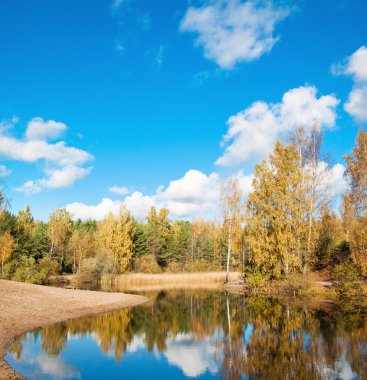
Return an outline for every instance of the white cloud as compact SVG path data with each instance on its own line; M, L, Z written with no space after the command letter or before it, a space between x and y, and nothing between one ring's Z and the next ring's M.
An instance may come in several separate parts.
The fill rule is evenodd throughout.
M84 219L95 218L93 219L101 220L110 212L117 214L122 204L138 219L143 219L147 214L152 206L159 208L164 207L170 209L171 217L184 218L197 218L218 215L221 179L217 173L212 173L207 175L197 170L190 170L181 178L170 182L167 187L160 186L153 195L147 195L137 191L125 197L124 201L112 201L106 197L98 206L89 206L82 203L74 203L66 206L67 210L73 214L75 219L79 218ZM251 191L252 185L252 176L247 176L241 171L235 174L245 195Z
M284 19L292 12L291 8L276 6L272 1L250 0L245 2L238 0L213 0L206 2L203 7L189 7L180 25L181 32L197 32L196 45L203 47L205 57L216 62L223 69L232 69L238 62L255 60L271 50L280 37L274 34L277 24Z
M358 121L367 121L367 47L362 46L349 57L347 58L343 64L335 65L332 66L332 72L337 75L348 75L352 76L354 83L353 87L343 108Z
M65 124L53 121L45 121L41 118L34 118L28 124L26 132L23 139L10 136L9 132L14 125L10 128L0 129L0 156L10 160L32 163L40 161L44 163L44 171L47 177L39 179L27 181L16 189L28 193L34 193L40 191L45 188L52 189L67 187L73 184L75 181L85 177L91 172L91 167L84 166L94 158L91 154L83 150L73 147L67 146L66 141L60 141L53 143L46 141L49 139L54 139L60 136L67 128Z
M346 59L344 63L338 64L332 66L332 72L336 75L351 75L355 82L360 82L367 81L367 46L362 46L350 56Z
M7 176L11 174L11 170L7 168L3 165L0 165L0 178L3 177Z
M190 334L179 334L173 339L169 339L166 343L167 348L164 354L170 364L172 364L180 368L187 377L197 377L208 371L212 374L218 373L219 369L218 362L215 360L217 351L214 342L208 337L202 340L197 340Z
M222 141L225 151L223 155L217 159L216 165L225 166L230 166L239 164L249 159L257 158L265 158L272 149L274 144L277 139L287 139L292 131L299 126L310 127L315 121L319 124L321 128L331 128L335 125L336 117L336 110L339 100L333 95L328 95L317 98L317 91L316 87L306 86L289 90L283 96L281 103L271 104L262 101L258 101L254 103L247 108L235 115L230 117L227 122L228 130Z
M109 189L109 190L111 193L122 196L127 195L129 192L129 188L124 186L114 186Z
M80 167L73 165L69 165L71 166L66 166L59 169L46 169L45 171L48 176L49 177L41 179L35 180L31 180L26 182L21 186L17 188L18 191L25 192L27 195L39 192L45 188L50 189L54 189L63 188L71 186L74 182L83 178L90 174L92 168L88 168Z
M139 219L143 219L147 214L152 206L161 207L165 206L159 206L155 199L154 194L153 196L145 195L140 192L135 192L130 195L126 197L123 203L126 207L135 217Z
M43 118L38 117L32 119L28 124L26 132L26 138L29 140L49 140L47 139L53 140L57 138L64 132L67 130L67 126L63 123L54 121L55 120L44 121Z
M99 221L104 219L111 212L113 215L117 216L122 205L122 201L113 201L105 197L98 205L94 206L76 202L66 206L67 211L72 215L75 220L78 219L86 220L91 219Z
M336 197L341 195L345 193L348 188L348 183L344 175L346 169L343 164L338 163L334 165L334 166L330 168L329 174L327 178L325 178L326 183L325 186L330 188L331 194L332 197Z
M365 85L355 86L352 90L349 95L348 100L344 106L344 107L347 112L358 120L363 121L367 121L367 84Z
M206 212L212 210L219 200L219 186L220 180L218 174L214 173L207 175L197 170L189 170L183 177L177 180L171 181L166 189L159 190L155 196L155 200L160 204L164 204L175 216L183 217L194 214L201 214Z

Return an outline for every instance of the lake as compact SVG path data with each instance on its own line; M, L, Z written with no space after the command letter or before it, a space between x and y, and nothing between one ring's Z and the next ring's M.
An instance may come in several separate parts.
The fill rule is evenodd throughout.
M208 290L162 290L143 294L153 299L149 303L130 309L89 317L80 318L33 330L14 339L5 358L18 372L30 379L224 379L367 379L367 308L361 303L344 303L336 304L298 299L278 300L243 296Z

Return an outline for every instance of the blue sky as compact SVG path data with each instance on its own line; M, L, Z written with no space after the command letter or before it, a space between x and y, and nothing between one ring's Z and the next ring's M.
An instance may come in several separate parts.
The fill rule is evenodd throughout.
M267 155L274 139L287 140L292 130L299 124L309 125L316 120L325 132L324 150L330 157L330 170L338 164L333 173L333 185L339 193L345 188L342 176L343 155L351 150L359 127L366 126L367 90L367 22L367 1L360 0L241 1L237 0L188 1L96 0L3 0L0 5L0 121L0 179L15 212L29 203L35 217L45 219L54 208L67 206L76 216L101 218L108 211L116 211L123 202L140 218L152 204L171 208L172 216L187 218L216 214L219 181L234 173L239 176L245 192L249 191L254 163ZM221 144L226 133L230 137Z

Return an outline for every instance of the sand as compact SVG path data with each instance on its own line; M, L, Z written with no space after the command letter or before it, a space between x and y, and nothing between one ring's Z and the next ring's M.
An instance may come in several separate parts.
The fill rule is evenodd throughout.
M148 299L142 296L117 293L110 293L65 289L20 283L10 281L0 280L0 380L24 379L3 360L7 346L13 337L38 327L55 323L68 319L89 315L113 311L123 308L135 306L148 301Z

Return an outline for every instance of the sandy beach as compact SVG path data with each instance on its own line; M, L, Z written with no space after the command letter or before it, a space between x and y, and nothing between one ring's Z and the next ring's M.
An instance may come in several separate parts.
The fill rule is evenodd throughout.
M108 293L65 289L50 287L0 280L0 371L0 380L24 379L20 375L9 366L3 359L7 345L13 337L37 327L51 324L72 318L112 311L123 308L135 306L148 301L148 299L142 296L117 293Z

